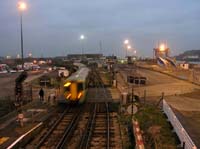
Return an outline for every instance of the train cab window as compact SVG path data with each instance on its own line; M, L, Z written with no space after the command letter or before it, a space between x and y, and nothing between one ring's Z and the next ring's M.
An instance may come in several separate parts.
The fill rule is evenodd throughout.
M70 91L70 86L66 87L63 89L66 91Z
M70 91L70 88L72 87L70 87L72 83L71 82L67 82L64 86L64 91Z
M83 83L78 83L77 85L78 91L82 91L83 89Z

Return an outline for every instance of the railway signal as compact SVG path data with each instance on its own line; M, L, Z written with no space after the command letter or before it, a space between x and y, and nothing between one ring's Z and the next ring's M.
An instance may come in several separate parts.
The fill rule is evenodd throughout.
M23 94L23 84L22 84L25 79L26 79L28 75L27 76L27 72L22 72L18 77L17 79L16 77L15 83L16 81L15 86L15 94L16 100L18 103L22 101L23 99L22 100Z

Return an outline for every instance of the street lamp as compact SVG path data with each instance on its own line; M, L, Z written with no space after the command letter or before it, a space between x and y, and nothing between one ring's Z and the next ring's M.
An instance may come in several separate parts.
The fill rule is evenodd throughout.
M25 2L21 1L18 3L18 9L20 13L20 20L21 34L21 51L22 65L22 69L24 69L24 60L23 45L23 29L22 20L22 16L23 10L24 12L27 8L27 6Z
M84 34L83 36L82 34L80 37L81 40L84 40L85 38Z
M124 41L125 46L126 45L129 44L129 40L127 39L125 40Z
M128 44L127 49L130 50L131 48L130 44L129 46Z
M126 48L125 51L126 49L126 58L127 56L127 45L129 44L129 40L127 38L125 41L124 39L124 44Z
M80 39L82 43L82 57L83 59L84 50L83 41L85 38L86 37L82 34L81 36L80 34Z

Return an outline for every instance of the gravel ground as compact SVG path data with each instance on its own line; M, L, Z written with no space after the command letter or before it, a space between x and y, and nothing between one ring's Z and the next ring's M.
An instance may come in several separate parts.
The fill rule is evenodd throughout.
M14 73L12 74L0 74L0 98L8 96L13 96L14 98L14 90L15 84L15 80L18 76L20 73Z

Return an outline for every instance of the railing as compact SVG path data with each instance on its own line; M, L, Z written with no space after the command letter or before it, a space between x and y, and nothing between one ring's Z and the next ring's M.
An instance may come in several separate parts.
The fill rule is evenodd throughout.
M168 118L172 125L181 142L182 146L184 146L184 149L197 149L197 147L192 140L185 129L184 128L176 116L171 108L164 99L163 102L163 109Z

